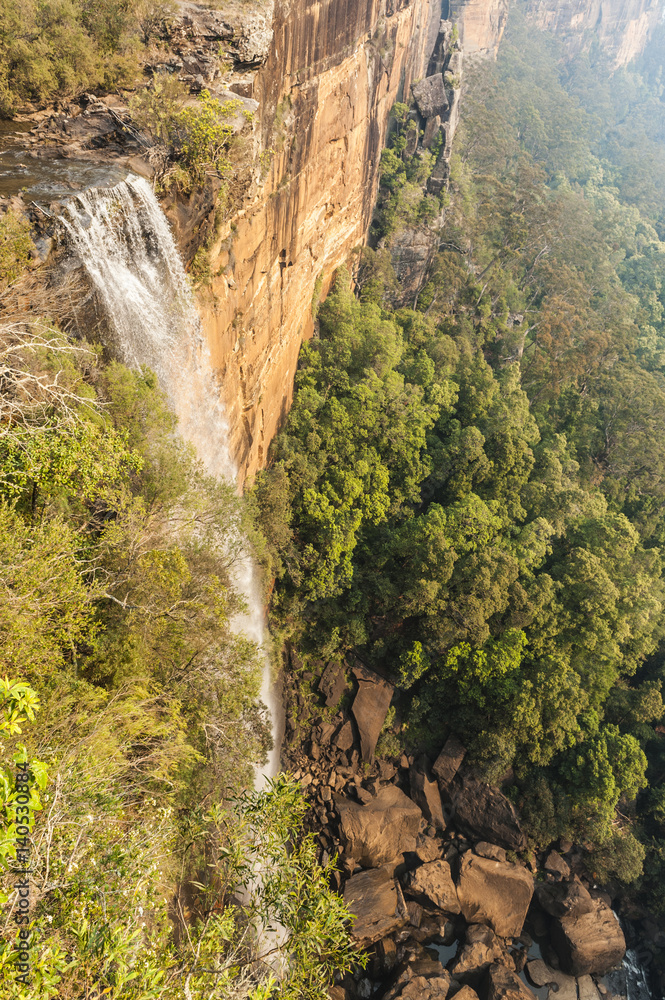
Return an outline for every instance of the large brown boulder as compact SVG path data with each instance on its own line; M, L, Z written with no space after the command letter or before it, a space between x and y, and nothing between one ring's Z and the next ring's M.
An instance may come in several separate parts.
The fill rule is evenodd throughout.
M498 789L480 782L468 776L464 776L463 780L458 780L453 792L454 819L456 827L475 840L487 841L512 850L520 850L526 847L526 839L520 827L518 815L513 805Z
M415 852L417 838L423 819L420 809L396 786L388 785L381 788L377 796L365 805L340 797L334 799L340 819L340 833L345 846L345 853L358 861L363 867L372 868L399 859L404 852Z
M450 865L445 860L435 860L418 868L410 875L406 889L407 894L425 906L433 906L445 913L458 915L461 911L456 888L451 873Z
M409 963L392 987L383 996L383 1000L445 1000L449 993L451 985L451 977L438 962L425 963L417 960ZM432 965L430 971L422 968L428 964Z
M461 989L454 995L457 1000L478 1000L478 994L468 985L463 985Z
M456 737L450 736L444 746L431 769L437 779L442 794L447 792L461 765L467 750Z
M430 77L421 80L413 86L412 92L420 113L423 117L427 119L437 115L441 116L447 111L449 104L442 75L438 73Z
M625 938L617 918L609 906L601 900L593 900L593 908L588 912L570 913L552 921L552 942L560 961L562 970L574 976L582 976L592 974L602 975L622 962L626 949Z
M578 1000L578 988L576 979L550 967L540 958L527 963L526 971L530 981L537 987L550 986L554 987L547 996L552 996L556 990L556 1000ZM582 1000L581 994L579 1000Z
M382 729L394 691L394 686L375 673L358 664L352 670L358 682L358 690L351 707L360 737L362 761L372 762L377 741Z
M536 1000L534 994L515 972L502 965L494 964L489 967L486 978L485 987L486 1000Z
M450 978L445 976L428 978L422 977L414 977L401 991L397 996L401 1000L446 1000L450 987Z
M446 826L439 789L436 781L430 780L423 765L410 768L409 776L410 782L410 797L421 809L426 819L438 830L444 830Z
M570 915L579 915L594 911L594 902L589 892L576 876L565 882L538 882L535 891L537 901L544 910L551 916L557 918Z
M463 857L457 881L457 893L463 916L471 923L480 923L488 925L501 937L515 937L520 935L533 893L534 883L533 876L520 865L492 860L476 856L469 852Z
M325 700L326 706L335 708L338 705L347 688L347 683L343 665L340 661L332 661L326 667L318 683L318 688Z
M351 933L360 948L364 949L404 926L407 921L407 910L399 885L393 877L393 865L387 865L377 869L359 873L348 880L344 889L344 899L350 911L356 918Z
M490 927L475 923L467 928L464 945L456 957L451 968L451 973L456 979L477 986L490 965L494 963L508 964L512 965L512 961L503 943Z

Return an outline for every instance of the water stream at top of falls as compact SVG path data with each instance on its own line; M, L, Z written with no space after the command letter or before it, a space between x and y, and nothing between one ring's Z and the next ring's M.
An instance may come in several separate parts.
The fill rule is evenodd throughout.
M177 416L179 433L192 445L209 474L236 482L237 473L228 448L229 430L197 310L180 255L168 223L148 182L132 176L110 188L93 188L77 195L67 206L62 218L71 242L103 304L115 346L122 360L131 367L147 366L154 371ZM275 724L277 713L264 639L265 625L263 608L252 558L247 554L234 568L234 583L245 599L248 613L237 616L232 625L261 647L264 660L261 699L271 712L274 746L266 766L257 771L255 784L259 787L278 772L279 750Z

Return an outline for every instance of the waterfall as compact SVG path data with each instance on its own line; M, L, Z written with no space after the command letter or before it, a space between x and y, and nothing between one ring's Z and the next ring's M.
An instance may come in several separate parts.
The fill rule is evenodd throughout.
M184 267L168 223L148 182L132 176L109 189L90 189L77 195L68 205L62 219L74 248L103 304L118 354L129 367L148 366L154 371L177 416L179 432L194 448L209 474L235 482L238 476L228 448L228 425L215 381L210 357ZM279 748L275 730L276 710L272 689L268 657L264 644L264 614L254 566L248 555L234 569L234 582L245 599L248 613L238 616L232 625L260 646L264 660L261 698L271 712L274 745L266 768L255 776L258 787L278 772Z

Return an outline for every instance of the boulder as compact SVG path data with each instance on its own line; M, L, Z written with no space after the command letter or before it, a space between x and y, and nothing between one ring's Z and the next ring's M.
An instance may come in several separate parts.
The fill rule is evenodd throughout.
M454 995L455 1000L478 1000L478 994L468 985L463 985L461 989L457 991Z
M576 979L550 967L543 960L535 960L527 963L526 970L530 981L537 987L550 986L551 988L548 998L559 1000L578 1000Z
M626 944L623 932L615 914L602 900L595 899L591 911L579 913L570 913L552 921L552 942L561 964L562 970L574 976L583 976L591 974L603 975L622 962L626 949Z
M535 959L526 963L526 972L531 982L537 987L542 987L551 983L555 983L557 974L555 970L551 969L542 959Z
M546 871L566 879L570 874L570 867L557 851L551 850L547 856L544 863L544 867Z
M387 862L399 859L404 852L415 852L417 838L423 818L420 810L397 786L389 785L380 789L376 797L367 804L363 805L335 795L335 804L340 817L340 836L345 845L345 853L358 860L363 867L377 867Z
M341 751L345 752L353 747L354 737L352 726L350 721L346 721L339 729L334 738L334 743Z
M425 835L420 835L417 840L416 851L417 857L422 863L426 863L440 859L442 855L442 844L439 839L430 837Z
M352 705L351 710L356 722L360 737L362 761L372 762L377 741L382 729L394 691L394 686L374 672L368 670L360 665L356 665L352 671L358 682L359 688Z
M500 937L515 937L520 936L533 893L534 885L533 876L525 869L516 864L495 861L476 856L469 852L463 857L457 881L457 893L462 913L468 922L488 924Z
M494 963L512 962L503 944L491 928L480 924L475 924L467 928L464 945L456 957L451 968L451 974L457 979L478 985L487 969Z
M339 703L347 687L347 683L342 663L334 661L327 665L318 683L318 689L323 696L327 707L336 707Z
M423 118L428 119L436 115L443 116L448 109L449 103L444 84L443 76L438 73L430 77L421 80L412 87L413 96L419 111Z
M561 917L569 915L579 915L593 911L594 907L593 901L588 891L576 876L569 881L557 883L551 882L538 882L535 891L537 901L545 912L554 917Z
M494 964L489 967L486 978L485 985L486 1000L536 1000L535 995L514 971L510 970L502 965Z
M497 789L466 776L456 785L453 796L453 804L455 811L455 825L464 833L474 839L487 841L514 850L520 850L526 847L526 839L520 827L517 813L511 802Z
M351 933L360 948L364 949L404 926L407 919L407 910L400 887L393 877L393 866L387 865L374 870L362 872L351 877L347 882L344 889L344 899L350 911L356 917Z
M599 992L592 978L588 975L585 975L578 978L577 982L578 994L579 1000L599 1000Z
M410 770L409 776L410 780L410 797L421 809L426 819L438 830L445 830L446 824L443 813L440 793L436 781L430 781L423 767L414 768Z
M487 859L505 862L507 859L506 851L496 845L481 841L475 844L474 849L476 854Z
M402 990L397 996L402 1000L446 1000L450 989L450 978L446 976L439 976L430 978L420 977L414 977Z
M466 749L456 737L450 736L444 746L433 765L432 770L437 780L442 793L447 791L457 773L466 753Z
M405 891L411 897L425 906L433 906L445 913L452 914L459 914L461 910L457 892L451 873L450 865L445 860L436 860L423 865L410 874Z
M431 969L429 973L422 971L420 967L423 963L416 961L406 967L390 990L383 996L383 1000L445 1000L450 990L451 982L450 976L443 968L440 963L431 963Z

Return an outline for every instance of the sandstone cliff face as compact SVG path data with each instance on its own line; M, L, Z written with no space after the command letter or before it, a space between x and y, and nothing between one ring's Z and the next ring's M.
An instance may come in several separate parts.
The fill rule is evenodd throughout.
M581 49L595 40L613 57L615 67L625 66L633 59L640 55L661 18L661 0L529 0L529 16L539 28L553 31L563 36L573 51Z
M242 477L251 475L265 463L267 448L289 409L300 342L313 331L312 299L327 289L333 272L365 238L375 198L379 161L392 104L409 92L411 82L424 75L438 34L441 10L440 0L291 0L277 0L272 21L272 37L264 64L253 71L235 74L228 87L258 101L257 121L242 194L213 246L211 265L212 280L198 293L201 315L228 412L232 449ZM170 213L184 243L191 239L191 219L204 221L209 202L179 212L174 204Z
M482 57L496 57L508 16L509 0L453 0L450 4L449 16L452 21L458 24L464 53L467 58Z

